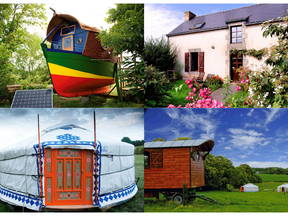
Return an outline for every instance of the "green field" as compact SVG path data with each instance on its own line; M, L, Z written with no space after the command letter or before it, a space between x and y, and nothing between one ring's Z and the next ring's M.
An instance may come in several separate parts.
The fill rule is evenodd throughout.
M138 191L136 195L130 200L118 206L116 206L107 210L109 212L143 212L144 206L144 160L143 155L135 155L136 175L136 179L139 178L139 180L137 184L138 188ZM19 207L9 206L5 203L1 201L0 202L0 212L8 212L15 211L19 212L24 211L32 211L30 210L25 208ZM80 211L88 211L90 212L101 211L101 210L97 208L92 208L94 209L82 210Z
M276 192L277 186L283 184L283 179L285 182L285 175L260 174L260 176L264 178L262 183L256 184L259 186L260 192L249 193L237 192L217 191L197 192L197 194L206 196L213 199L219 203L211 203L197 198L193 203L184 206L175 204L171 201L167 201L163 196L160 196L160 200L156 200L155 198L145 198L145 204L144 211L147 212L288 212L288 193L280 193Z
M260 176L263 182L287 182L288 184L288 175L282 174L258 174L258 176Z

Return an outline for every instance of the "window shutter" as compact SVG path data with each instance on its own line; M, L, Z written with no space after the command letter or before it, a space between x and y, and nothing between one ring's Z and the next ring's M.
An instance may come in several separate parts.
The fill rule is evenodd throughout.
M185 72L189 72L189 53L187 53L189 52L185 53Z
M151 153L151 168L163 168L163 153L162 149L156 149L152 152Z
M199 52L198 54L198 58L199 72L204 72L204 52Z

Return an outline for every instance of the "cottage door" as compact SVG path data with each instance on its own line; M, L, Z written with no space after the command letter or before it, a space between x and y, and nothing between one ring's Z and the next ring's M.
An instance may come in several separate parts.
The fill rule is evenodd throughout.
M237 70L241 67L243 66L243 55L237 54L231 54L231 55L230 59L231 57L230 63L231 67L230 72L231 79L235 82L239 81L240 77L239 79L239 74Z
M44 156L45 160L44 171L44 176L45 186L44 191L45 201L45 205L49 206L68 205L92 205L92 196L93 174L93 155L92 151L87 150L73 149L45 149Z
M203 158L199 152L192 152L191 155L191 187L198 187L203 186L205 185L204 168L204 163Z

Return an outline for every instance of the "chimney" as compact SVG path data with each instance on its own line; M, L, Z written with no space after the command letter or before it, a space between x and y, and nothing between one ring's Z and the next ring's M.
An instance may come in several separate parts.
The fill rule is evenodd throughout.
M196 15L190 11L186 11L185 13L184 11L184 20L187 21L188 21L194 18Z

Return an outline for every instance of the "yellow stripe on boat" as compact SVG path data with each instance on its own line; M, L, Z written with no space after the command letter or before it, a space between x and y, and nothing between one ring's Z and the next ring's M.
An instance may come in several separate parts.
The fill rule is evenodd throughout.
M52 75L58 75L74 77L86 78L103 79L114 79L111 77L103 76L89 73L80 71L73 69L62 66L56 64L50 63L48 63L49 68Z

